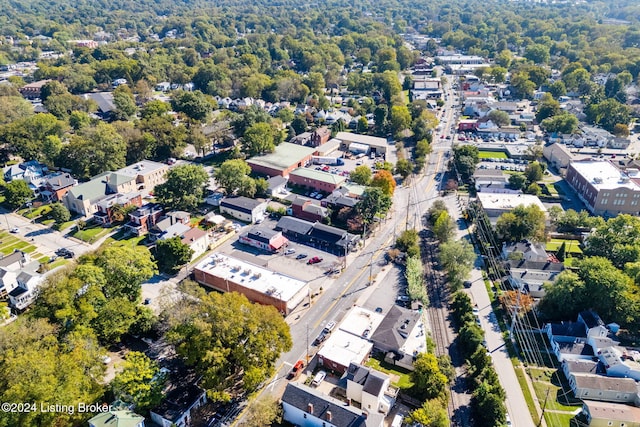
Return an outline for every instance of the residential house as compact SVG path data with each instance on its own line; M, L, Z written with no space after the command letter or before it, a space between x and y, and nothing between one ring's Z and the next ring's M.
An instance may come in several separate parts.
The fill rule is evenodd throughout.
M170 230L170 228L176 224L183 224L186 228L182 229L182 233L187 230L191 217L189 213L184 211L171 211L163 217L159 218L155 224L149 229L149 240L154 241L164 236L166 239L168 229L171 237L175 236L177 231L175 228Z
M28 184L30 189L37 195L39 194L39 190L43 183L48 170L47 166L35 160L24 162L17 164L8 166L3 169L5 182L9 182L18 179L24 180Z
M627 378L616 378L598 375L574 373L567 379L577 399L590 400L595 400L607 402L624 403L635 403L638 393L638 385L633 379Z
M173 388L165 397L160 405L150 411L152 421L162 427L184 427L192 425L193 411L203 405L207 402L206 392L195 384L187 384L186 383Z
M0 259L0 295L7 295L18 286L18 276L24 271L35 272L39 265L39 261L32 261L30 256L28 253L16 250L12 253L4 256Z
M516 289L520 289L524 292L528 293L534 298L542 298L545 294L545 284L555 282L561 272L565 270L564 264L559 262L544 261L546 262L528 261L524 259L519 261L513 260L506 263L509 273L509 280L512 287Z
M550 323L545 325L543 329L546 333L551 344L552 350L560 363L567 359L582 359L587 360L595 357L594 345L597 339L610 338L610 332L597 314L591 310L580 312L576 322L570 322ZM614 341L609 341L610 346Z
M116 222L120 221L119 215L122 215L122 209L132 206L141 207L142 205L142 195L138 192L124 194L120 193L108 195L96 203L97 210L92 218L104 227L111 225L114 221Z
M191 262L197 258L209 250L210 242L210 237L208 232L198 227L192 227L181 235L181 240L183 244L187 245L194 251L191 258Z
M280 231L276 231L264 228L256 229L258 228L254 228L244 233L239 237L239 241L244 244L260 249L271 252L276 252L283 248L288 244L288 240L284 237Z
M350 195L348 190L344 185L337 189L321 201L322 205L329 207L333 209L338 210L344 207L353 208L358 202L358 198L354 197Z
M526 239L516 242L507 242L503 243L501 255L504 260L522 260L534 262L548 262L549 256L546 251L544 244L532 242Z
M370 413L376 412L388 415L395 403L397 394L397 389L390 387L390 376L370 368L355 363L351 363L346 373L347 386L346 391L347 399L360 403L360 407Z
M145 427L145 418L129 410L108 410L110 411L100 413L89 420L89 427Z
M129 222L125 225L125 229L137 236L141 236L149 232L152 227L158 222L163 212L163 208L161 205L151 203L139 207L134 211L129 213Z
M88 100L95 102L98 108L97 113L98 117L104 120L110 120L117 108L114 102L113 92L93 92L81 95L83 99Z
M27 308L36 298L38 289L43 280L41 275L34 272L21 271L16 278L16 287L9 292L9 303L11 307L18 311L21 311Z
M388 311L379 327L374 331L370 338L374 347L374 351L385 353L385 360L389 363L400 366L413 371L413 363L418 354L427 351L426 347L425 328L422 318L422 313L410 310L394 305Z
M384 416L375 412L369 413L363 410L347 405L343 402L323 394L305 385L292 382L288 384L281 399L283 410L283 419L291 424L302 427L384 427Z
M509 181L507 176L499 169L477 169L473 175L476 190L479 192L492 193L507 193L516 194L520 192L519 190L509 188Z
M262 202L258 200L252 199L242 196L236 196L234 197L226 197L220 201L220 209L221 213L225 213L239 220L250 223L254 223L259 219L263 218L266 210L266 202Z
M605 367L607 376L622 378L630 378L636 381L640 381L640 352L633 350L628 350L622 347L616 346L611 346L603 348L597 349L597 356Z
M45 177L39 191L42 198L49 202L57 202L61 201L68 191L79 182L68 173L56 173Z
M618 403L608 403L589 400L584 400L582 413L585 414L587 421L589 427L640 427L640 408Z
M328 214L327 208L315 203L315 200L300 196L296 196L293 200L291 205L292 211L292 216L302 219L314 222L317 221L322 221Z
M267 180L268 187L267 188L267 194L273 197L279 197L279 195L287 194L286 191L286 187L288 180L287 178L279 175L271 177Z

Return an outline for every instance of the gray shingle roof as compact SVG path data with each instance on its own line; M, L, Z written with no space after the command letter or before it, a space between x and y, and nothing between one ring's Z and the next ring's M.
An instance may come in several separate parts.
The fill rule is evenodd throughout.
M382 415L373 413L364 416L361 410L350 406L346 406L344 402L338 400L322 394L304 385L295 383L289 383L286 388L282 397L282 401L319 419L326 419L328 411L331 413L331 420L330 424L340 427L358 427L377 426L381 425ZM312 408L312 412L308 411Z
M414 312L394 305L389 311L371 337L371 341L376 345L379 344L383 346L398 350L403 346L407 338L402 336L400 327L408 320L407 326L404 330L408 332L412 330L420 318L420 313Z

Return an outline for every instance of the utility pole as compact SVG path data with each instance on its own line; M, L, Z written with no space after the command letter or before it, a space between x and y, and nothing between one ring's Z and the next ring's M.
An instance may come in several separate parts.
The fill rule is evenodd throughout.
M406 232L408 229L409 211L409 209L411 201L411 193L409 193L409 197L408 199L406 211L405 230Z
M369 286L373 285L372 284L373 279L372 274L372 267L373 253L371 253L369 269Z
M537 427L541 426L544 416L546 408L546 406L550 390L551 389L547 388L545 397L542 408L542 411Z
M306 360L307 366L309 363L309 326L307 322L306 327Z

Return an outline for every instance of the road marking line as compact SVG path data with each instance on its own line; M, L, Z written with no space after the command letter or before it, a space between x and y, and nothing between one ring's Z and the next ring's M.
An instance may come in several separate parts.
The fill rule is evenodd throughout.
M318 321L313 325L313 329L317 328L325 319L328 314L334 307L343 297L347 292L360 277L369 269L363 267L359 272L351 281L348 285L342 292L333 302L328 308L322 315ZM382 246L374 253L373 257L374 259L378 257L381 251L385 249L385 248L393 238L392 234Z

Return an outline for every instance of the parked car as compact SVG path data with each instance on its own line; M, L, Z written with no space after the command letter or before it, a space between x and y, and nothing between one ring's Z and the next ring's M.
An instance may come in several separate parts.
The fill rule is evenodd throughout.
M296 362L296 363L293 367L289 374L288 373L287 379L292 380L298 377L303 370L305 365L304 366L304 361L300 360Z
M321 384L324 380L326 377L326 372L321 370L315 376L312 382L313 387L314 386L317 386Z
M75 255L76 254L72 251L66 248L60 248L55 251L56 256L57 255L66 258L73 258Z
M290 248L292 249L286 249L284 253L285 255L289 255L295 253L296 251L297 250Z
M310 265L319 263L323 261L323 258L315 256L315 257L312 258L308 260L307 264L309 264Z
M10 232L16 234L20 232L20 229L18 227L14 227L12 228L11 228Z
M323 332L327 333L331 333L331 331L335 328L336 324L336 322L335 321L331 321L326 324L324 329Z
M297 255L296 259L298 259L298 260L306 258L308 255L304 253L300 253L302 254Z

